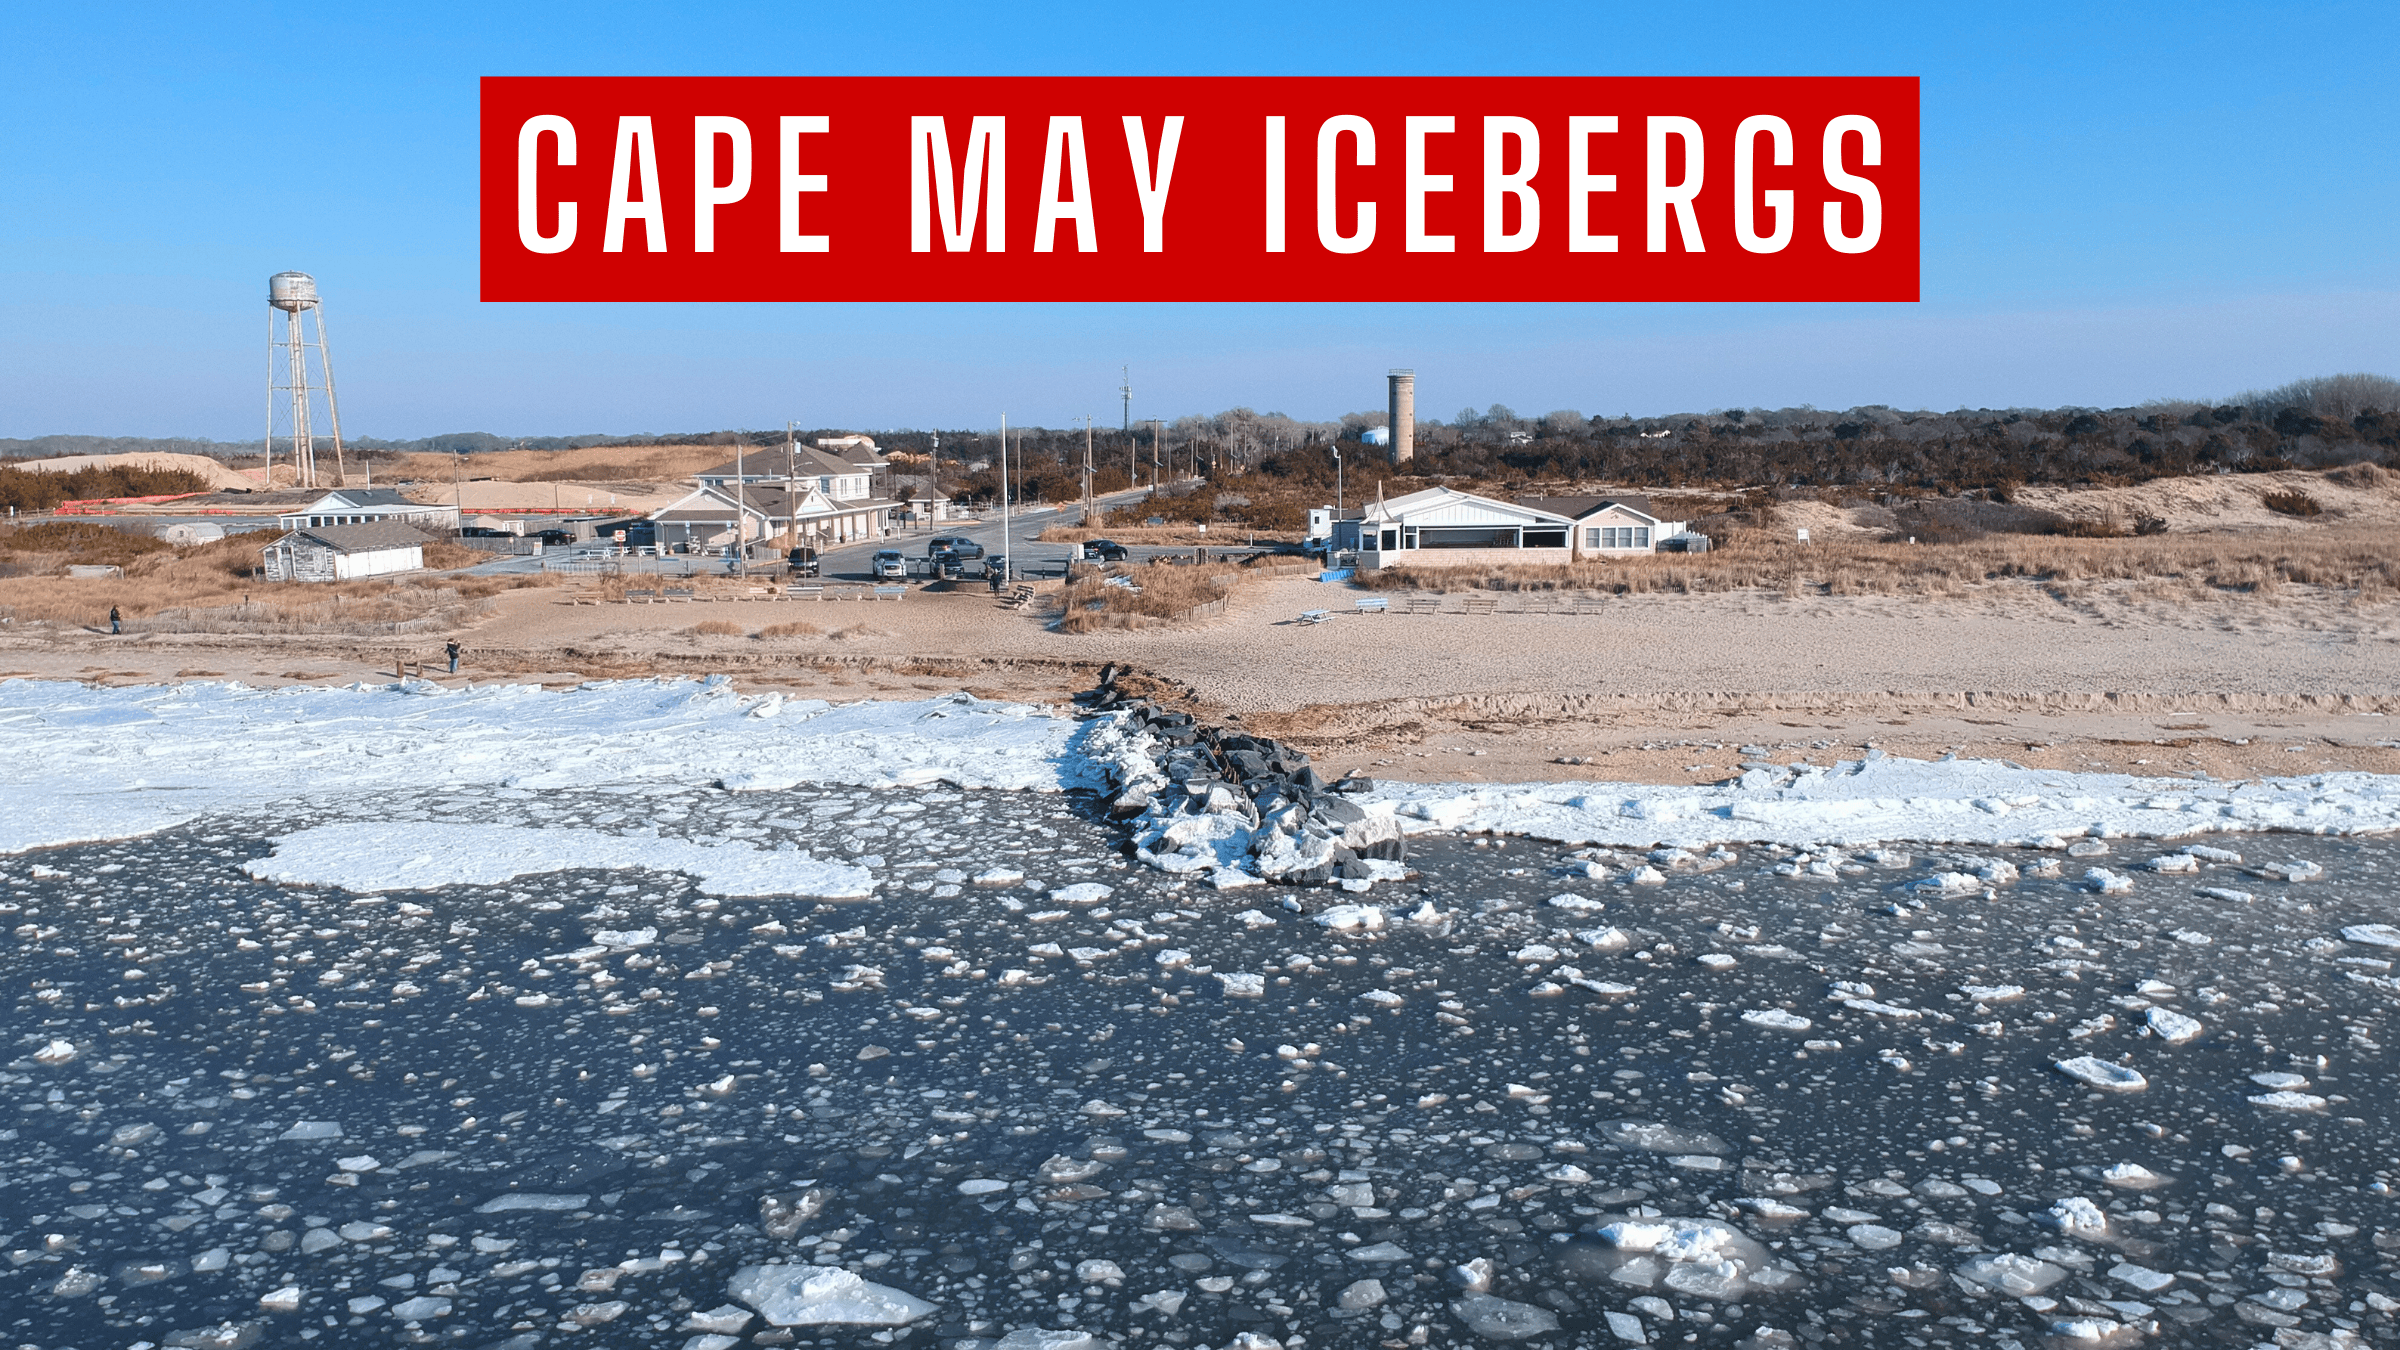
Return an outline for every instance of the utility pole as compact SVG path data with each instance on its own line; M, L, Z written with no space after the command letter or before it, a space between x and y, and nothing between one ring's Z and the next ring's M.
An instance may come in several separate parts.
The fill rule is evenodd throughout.
M1163 432L1163 422L1153 418L1153 493L1157 491L1160 483L1162 463L1161 458L1161 440Z
M1083 468L1083 524L1089 525L1093 507L1094 474L1092 418L1087 415L1085 419L1087 424L1086 451Z
M745 478L743 466L746 435L737 431L736 482L736 503L737 509L734 527L735 540L733 552L728 557L746 557L746 507Z
M938 431L931 434L931 453L929 459L929 490L931 499L927 504L926 514L929 516L936 510L941 494L939 486L939 436Z
M1009 579L1013 569L1010 516L1008 436L1005 417L1002 413L1000 428L1000 478L1003 533L1003 580Z
M1130 393L1129 366L1121 368L1121 380L1120 391L1122 403L1122 416L1121 431L1130 433Z

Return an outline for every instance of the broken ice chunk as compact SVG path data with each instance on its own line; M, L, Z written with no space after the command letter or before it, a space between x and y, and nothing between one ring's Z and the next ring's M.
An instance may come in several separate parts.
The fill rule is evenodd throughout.
M1518 1340L1555 1331L1561 1326L1557 1316L1546 1309L1484 1293L1471 1293L1450 1305L1453 1313L1475 1334L1494 1340Z
M2094 867L2087 869L2082 880L2084 888L2104 894L2119 894L2129 892L2133 889L2132 878L2105 868Z
M2023 987L2011 984L1995 985L1966 984L1959 986L1961 992L1974 1001L1986 1003L2011 1001L2022 998L2026 992Z
M2196 1019L2170 1009L2155 1006L2147 1010L2146 1021L2150 1032L2173 1045L2182 1045L2200 1036L2204 1030L2203 1024Z
M2036 1219L2066 1236L2098 1240L2109 1235L2109 1221L2106 1214L2084 1197L2065 1197L2056 1201L2044 1215Z
M2269 1109L2302 1112L2323 1110L2328 1104L2326 1098L2302 1092L2289 1090L2279 1090L2268 1093L2250 1096L2246 1099L2249 1103Z
M1314 921L1320 926L1340 932L1379 931L1387 925L1387 915L1381 907L1353 904L1342 904L1330 907L1316 916Z
M2342 928L2342 938L2354 943L2387 948L2400 948L2400 927L2388 924L2369 924ZM53 1045L63 1043L53 1041Z
M1811 1020L1780 1009L1744 1011L1741 1015L1741 1020L1749 1024L1784 1031L1804 1031L1810 1029L1813 1024Z
M2008 1296L2021 1298L2037 1295L2066 1278L2069 1272L2062 1266L2015 1253L1971 1257L1955 1269L1960 1279Z
M2138 1092L2147 1089L2147 1079L2132 1068L2087 1055L2055 1062L2055 1068L2068 1076L2102 1091L2113 1092Z
M1078 905L1095 904L1113 894L1113 887L1098 883L1085 882L1074 884L1048 892L1048 898L1055 903Z
M1217 976L1221 983L1224 996L1230 998L1262 998L1265 991L1265 978L1262 974L1250 973L1228 973L1220 972Z
M791 1264L766 1264L742 1267L728 1282L727 1293L755 1309L773 1326L840 1325L901 1326L932 1312L935 1306L897 1289L864 1281L859 1275L839 1267Z

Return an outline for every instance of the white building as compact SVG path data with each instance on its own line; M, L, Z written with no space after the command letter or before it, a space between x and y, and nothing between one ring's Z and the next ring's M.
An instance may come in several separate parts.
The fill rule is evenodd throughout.
M1656 553L1661 546L1685 547L1679 543L1670 545L1668 541L1684 539L1687 522L1661 520L1652 513L1649 498L1638 495L1608 496L1518 497L1518 505L1568 518L1576 524L1572 548L1580 561Z
M417 502L392 489L346 488L331 491L309 502L278 514L278 527L291 530L388 522L415 523L439 532L454 529L459 518L455 506Z
M315 582L351 580L423 568L424 533L395 521L318 527L289 532L262 550L263 571L268 580Z
M1560 515L1441 487L1369 505L1353 520L1332 521L1333 550L1340 552L1356 551L1359 567L1372 570L1395 566L1528 565L1562 564L1574 560L1569 538L1574 522Z
M1350 519L1332 519L1337 513L1311 511L1311 538L1320 527L1330 530L1333 552L1356 552L1359 567L1428 566L1548 565L1648 555L1685 532L1685 522L1658 520L1641 497L1527 497L1511 503L1446 488L1434 488L1370 505Z
M836 499L805 477L795 485L784 482L701 487L641 519L648 537L629 531L627 542L685 549L722 547L738 540L755 541L789 533L801 541L822 547L883 537L890 528L893 503L878 499Z

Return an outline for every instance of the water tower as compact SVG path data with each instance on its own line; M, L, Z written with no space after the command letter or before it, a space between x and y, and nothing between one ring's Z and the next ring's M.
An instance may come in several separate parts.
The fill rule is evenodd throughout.
M314 401L320 394L337 462L337 485L347 477L321 302L311 275L288 270L269 278L268 391L266 453L268 486L272 486L273 445L280 428L290 444L296 487L319 487L315 460ZM314 315L314 339L307 336L305 319ZM308 353L315 352L313 371Z

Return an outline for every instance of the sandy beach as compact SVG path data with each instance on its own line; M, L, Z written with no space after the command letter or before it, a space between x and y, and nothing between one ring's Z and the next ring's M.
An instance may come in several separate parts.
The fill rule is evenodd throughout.
M1753 750L1779 762L1853 754L1871 745L1909 756L1990 755L2039 767L2198 772L2226 778L2347 768L2400 773L2400 611L2315 595L2149 604L2100 589L2068 602L2033 584L1997 584L1963 600L1756 594L1615 596L1596 614L1350 614L1351 592L1296 578L1244 585L1224 613L1193 624L1069 635L974 592L914 592L904 601L576 605L573 585L506 592L461 639L469 653L458 680L572 681L652 674L731 674L744 688L783 689L840 699L914 696L950 689L1045 702L1067 698L1110 662L1128 665L1164 699L1300 743L1331 768L1420 780L1508 781L1568 777L1687 783L1725 776ZM223 677L263 684L391 679L398 662L438 679L440 637L105 635L49 631L0 636L0 675L124 682ZM821 634L758 638L761 628L812 624ZM691 632L708 621L740 626L743 636ZM1341 611L1321 625L1295 622L1318 607Z

